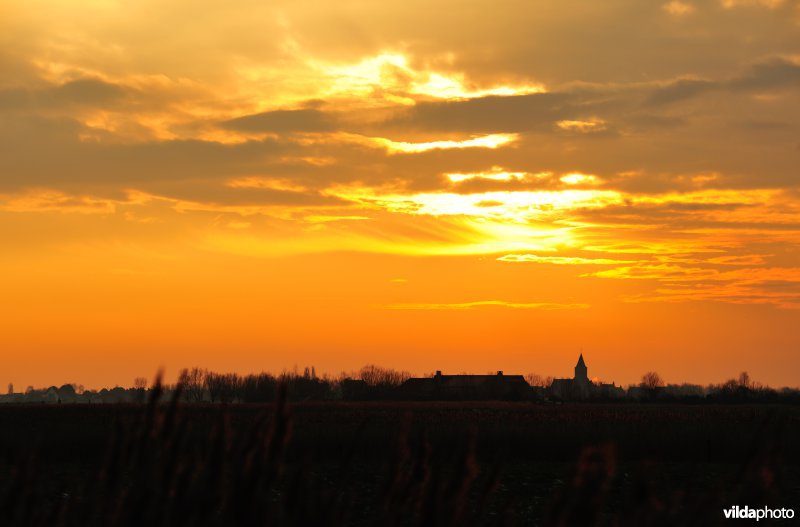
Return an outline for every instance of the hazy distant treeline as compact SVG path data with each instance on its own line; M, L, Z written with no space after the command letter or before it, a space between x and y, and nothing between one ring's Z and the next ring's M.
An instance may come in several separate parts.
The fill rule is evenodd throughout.
M276 374L262 372L255 374L219 373L199 368L183 369L174 385L160 385L161 397L169 401L177 394L182 401L190 403L261 403L274 401L279 386L285 386L288 399L292 401L379 400L401 400L408 397L401 387L412 375L408 372L368 364L356 372L318 376L314 367ZM581 398L585 400L607 400L641 402L783 402L800 403L800 390L793 388L775 389L753 381L745 371L738 377L719 384L700 385L692 384L666 384L656 372L646 372L638 384L630 385L613 397L597 395ZM77 384L65 384L60 387L38 388L29 387L23 392L16 392L10 384L6 395L0 395L0 403L65 403L69 404L142 403L147 401L153 391L147 379L138 377L130 387L115 387L110 389L88 390ZM550 388L553 378L528 373L525 378L531 389L522 399L545 402L561 402L560 398Z
M219 373L195 367L181 371L177 383L162 386L161 397L169 401L179 389L182 402L239 403L261 403L274 401L278 385L285 385L289 400L362 400L391 398L396 388L412 375L408 372L368 364L356 372L344 373L337 376L317 375L314 367L307 367L302 371L283 372L279 374L263 373L242 375L234 373ZM0 403L142 403L147 401L152 389L146 378L136 378L131 387L104 388L100 390L87 390L79 384L65 384L59 387L37 388L30 386L23 392L16 392L11 384L6 395L0 395Z

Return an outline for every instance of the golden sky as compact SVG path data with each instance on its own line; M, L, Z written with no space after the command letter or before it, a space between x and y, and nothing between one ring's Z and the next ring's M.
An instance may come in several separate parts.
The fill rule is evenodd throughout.
M125 385L164 366L169 378L185 365L244 372L313 366L334 373L372 363L424 373L435 370L570 375L579 351L585 354L591 377L627 384L654 368L669 382L720 382L745 370L762 383L796 386L800 362L800 6L797 0L420 1L106 0L0 0L0 382L35 386L76 382L90 386Z

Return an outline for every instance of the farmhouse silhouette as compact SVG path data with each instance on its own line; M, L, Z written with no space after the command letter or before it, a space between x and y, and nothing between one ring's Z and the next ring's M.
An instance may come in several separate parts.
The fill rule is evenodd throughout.
M404 398L416 399L526 399L534 395L556 398L562 400L578 400L601 397L607 398L622 397L626 394L623 388L614 384L598 383L592 382L588 376L588 369L581 353L572 378L554 379L548 388L532 387L522 375L505 375L503 371L499 371L494 375L444 375L438 370L433 377L410 378L400 386L400 392Z
M421 378L409 378L400 388L401 394L409 398L418 399L522 399L527 397L531 391L531 387L522 375L504 375L503 371L498 371L496 375L470 375L466 374L452 375L443 375L441 371L437 371L433 377Z

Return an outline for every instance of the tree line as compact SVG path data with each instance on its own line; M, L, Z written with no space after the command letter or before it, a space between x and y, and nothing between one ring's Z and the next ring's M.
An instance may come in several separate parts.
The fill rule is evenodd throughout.
M359 370L334 376L317 374L314 367L275 374L265 372L252 374L220 373L197 367L181 370L176 383L167 386L158 381L164 397L173 397L177 391L182 401L194 403L204 402L219 403L262 403L274 401L279 387L284 387L289 401L374 400L403 399L403 392L398 388L412 376L409 372L375 365L366 365ZM793 388L774 389L752 380L747 372L719 384L700 385L692 384L667 384L657 372L649 371L642 376L640 382L619 390L623 395L614 397L598 392L583 399L653 402L800 402L800 391ZM118 387L94 391L75 384L39 389L28 387L24 393L15 393L13 385L9 385L7 395L0 395L0 403L29 403L33 402L56 403L144 403L152 392L148 378L137 377L130 388ZM525 378L530 387L527 400L556 401L560 399L550 390L553 378L529 373Z
M278 385L283 385L290 400L380 399L388 398L396 388L412 376L409 372L375 365L367 365L355 372L343 373L335 377L327 375L318 376L314 367L306 367L301 374L297 371L278 374L264 373L242 375L234 373L218 373L198 368L185 369L180 373L177 384L182 389L184 400L192 402L204 401L226 403L237 402L256 403L273 401Z

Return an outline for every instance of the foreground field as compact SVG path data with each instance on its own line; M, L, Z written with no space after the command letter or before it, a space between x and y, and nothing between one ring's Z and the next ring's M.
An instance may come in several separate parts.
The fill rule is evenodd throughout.
M798 508L800 493L800 408L786 406L540 405L525 403L385 403L314 403L231 406L19 406L0 408L0 525L388 525L502 525L704 525L724 523L722 509L736 505Z

